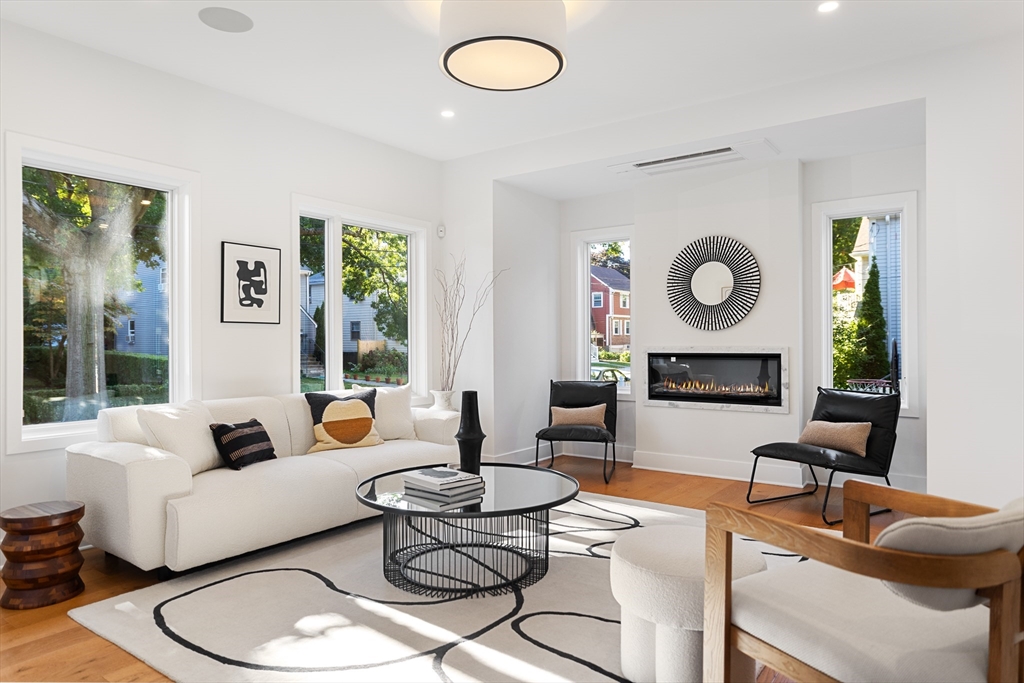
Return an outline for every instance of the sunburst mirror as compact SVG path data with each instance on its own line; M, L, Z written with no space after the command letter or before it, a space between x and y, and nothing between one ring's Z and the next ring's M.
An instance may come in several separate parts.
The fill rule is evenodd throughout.
M667 279L667 294L672 308L683 321L696 328L709 331L725 329L742 320L755 305L760 289L760 271L757 262L749 250L739 242L726 236L708 236L689 243L673 260Z

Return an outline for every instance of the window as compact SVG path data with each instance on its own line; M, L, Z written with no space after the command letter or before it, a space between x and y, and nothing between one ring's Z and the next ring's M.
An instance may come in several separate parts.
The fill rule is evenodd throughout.
M113 406L164 403L169 402L169 340L167 334L156 335L157 323L169 320L166 274L170 193L149 187L122 183L24 164L21 176L22 208L22 261L24 343L22 347L22 425L32 425L93 420L100 409ZM154 333L136 337L136 318L145 322ZM126 334L118 332L127 324Z
M630 285L630 240L584 242L588 273L590 301L588 338L590 350L586 367L587 379L616 381L623 393L631 392L630 346L622 338L624 329L628 330L628 320L622 317L621 312L614 318L615 310L599 313L593 309L604 309L604 292L609 291L609 304L615 303L617 291L621 302L627 302Z
M630 334L630 320L628 319L624 321L624 334L627 336L631 335Z
M302 268L313 273L309 280L314 305L323 309L322 315L313 311L323 332L317 346L323 349L324 363L318 368L320 381L327 390L348 387L353 381L372 386L396 386L414 383L417 394L426 394L426 343L429 320L426 309L429 288L424 281L426 250L420 247L430 225L296 195L293 196L293 217L299 224L300 245L311 240L318 246L300 255ZM299 372L300 388L309 385L309 374L302 364L302 335L300 329ZM294 323L301 327L304 317L300 311Z
M812 294L816 302L815 322L821 326L820 384L837 388L880 393L900 391L905 415L914 417L916 409L916 388L913 381L917 371L916 320L916 193L898 194L814 204L811 211L819 228L812 236L813 247L821 257L815 268L815 278L820 284ZM894 345L898 352L899 374L892 375Z
M629 294L623 293L620 296L621 304L622 309L629 309Z
M313 391L322 391L326 389L326 367L325 278L326 219L303 216L299 220L299 265L300 279L299 302L299 351L300 389L303 393Z

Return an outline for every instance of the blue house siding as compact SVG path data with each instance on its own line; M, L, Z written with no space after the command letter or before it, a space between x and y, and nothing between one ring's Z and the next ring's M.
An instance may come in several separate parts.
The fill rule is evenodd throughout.
M387 340L384 335L375 325L374 312L371 305L374 300L372 296L358 303L345 296L342 303L343 317L341 332L342 336L342 349L344 353L355 353L358 349L358 341L351 338L352 323L357 322L360 329L360 340L385 340L387 349L407 350L405 346L391 340ZM300 288L301 306L306 309L310 317L302 315L300 335L311 350L315 336L315 326L310 318L324 300L324 275L319 273L303 276Z
M870 243L870 253L877 261L880 278L879 282L887 332L887 348L891 349L892 341L896 340L902 349L901 330L901 286L902 270L900 216L896 215L888 218L881 217L872 220Z
M139 262L134 276L141 284L141 291L134 290L120 292L120 299L133 311L128 315L119 317L115 349L119 351L168 356L168 300L166 288L161 289L161 271L164 267L162 262L154 268ZM133 321L135 330L134 340L130 340L130 330Z

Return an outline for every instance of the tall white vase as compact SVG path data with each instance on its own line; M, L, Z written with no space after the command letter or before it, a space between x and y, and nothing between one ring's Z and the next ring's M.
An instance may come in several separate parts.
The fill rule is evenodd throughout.
M434 404L429 408L432 410L440 410L455 411L456 409L452 402L453 397L455 392L450 390L446 391L440 390L430 390L430 392L434 398Z

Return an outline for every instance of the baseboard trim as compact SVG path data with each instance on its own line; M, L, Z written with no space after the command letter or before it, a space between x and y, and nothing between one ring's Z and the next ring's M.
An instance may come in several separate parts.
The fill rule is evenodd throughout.
M600 460L604 460L604 445L599 443L572 442L562 444L562 454L569 456ZM633 463L635 455L635 447L621 444L616 444L616 450L615 454L616 462ZM612 455L611 448L609 445L608 457L610 462Z
M535 449L531 447L517 450L495 455L483 455L481 459L484 462L491 462L534 465ZM542 446L540 459L543 464L550 456L550 450L545 443ZM555 449L555 453L556 457L562 455L562 449L560 444L556 442Z
M927 480L926 476L890 472L889 478L894 488L927 494ZM877 477L861 476L837 472L833 480L833 488L840 488L848 481L855 480L885 486L884 479ZM821 486L825 486L828 480L829 472L815 466L815 473ZM814 484L809 473L804 473L804 484Z
M603 444L555 442L555 457L566 456L603 460ZM530 447L496 455L483 455L481 459L485 462L491 462L525 464L534 465L536 447ZM634 447L616 444L616 461L628 463L633 461L634 455ZM541 442L539 463L543 465L549 461L551 452L548 442ZM611 460L611 451L609 447L609 460Z
M687 455L650 452L636 450L633 460L633 468L705 476L743 481L749 481L753 460L738 461ZM801 465L785 463L774 463L763 460L758 464L756 481L760 483L773 484L798 488L802 486L803 471Z

